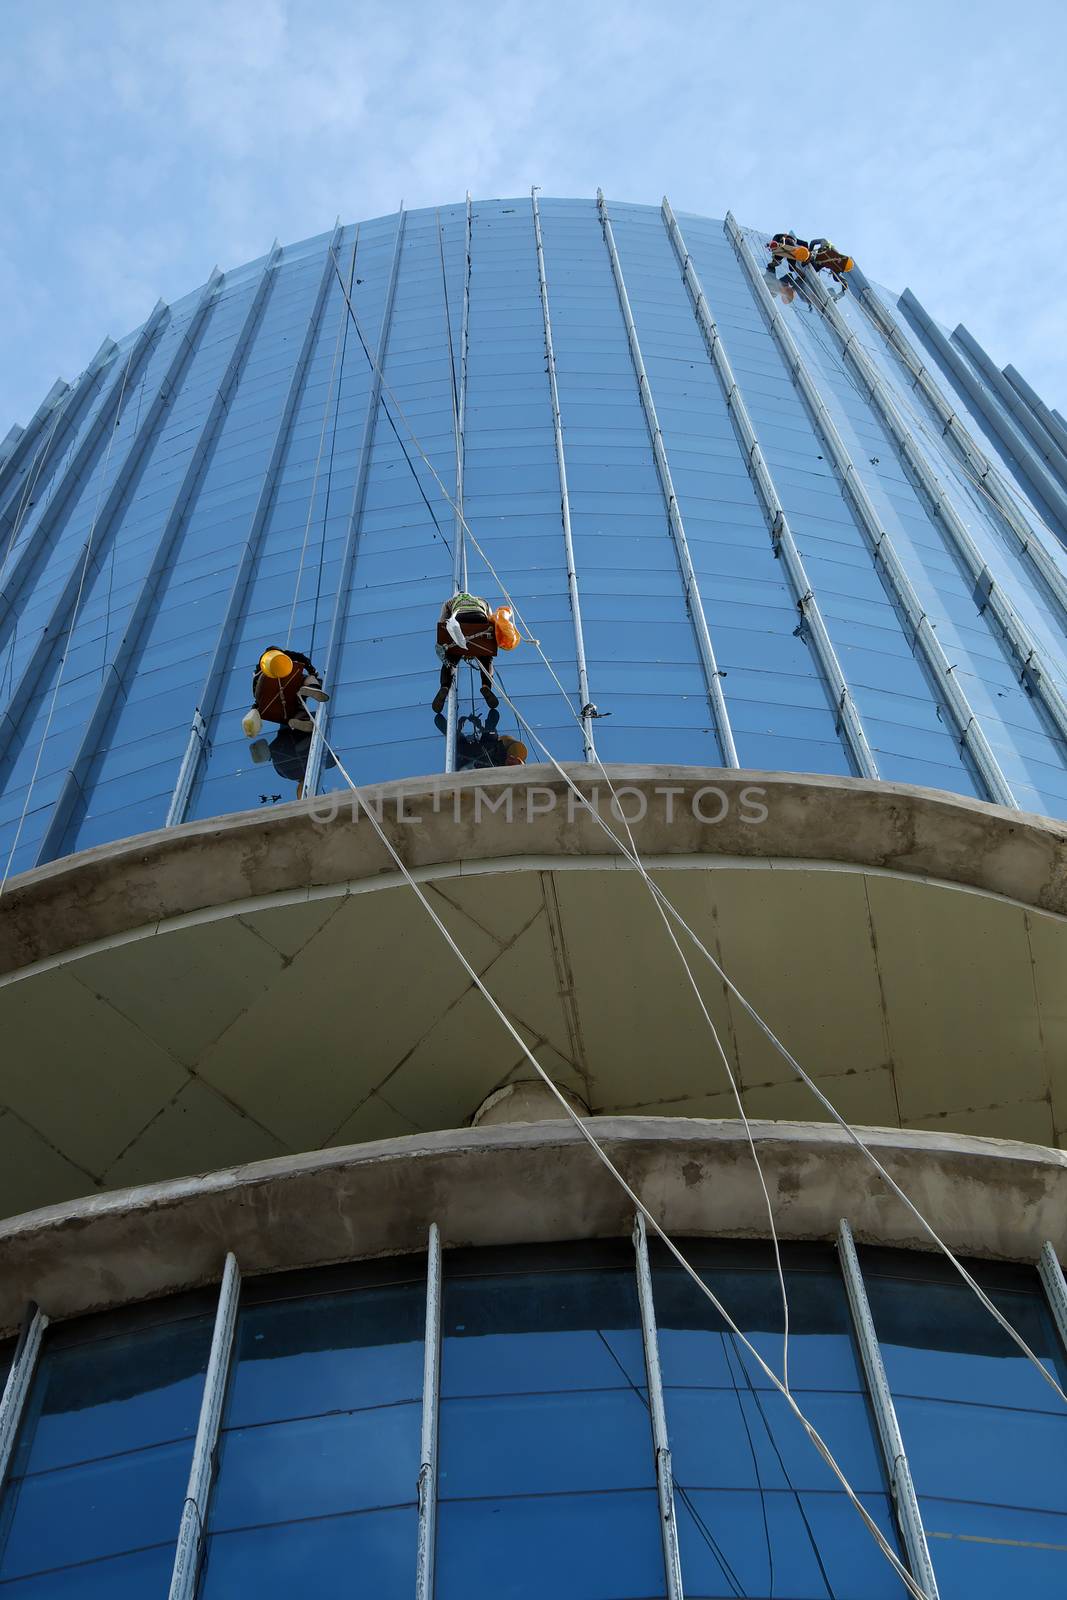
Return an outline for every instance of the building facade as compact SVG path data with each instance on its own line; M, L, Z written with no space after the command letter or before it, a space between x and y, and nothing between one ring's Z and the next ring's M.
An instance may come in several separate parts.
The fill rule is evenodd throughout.
M220 275L99 353L1 444L0 1017L6 1044L0 1107L0 1373L0 1600L334 1592L614 1600L1060 1594L1067 1571L1067 1208L1067 650L1067 428L1016 373L855 269L840 299L811 274L769 275L763 236L737 224L606 200L530 199L447 205L346 226ZM527 744L527 768L464 770L464 739L487 719L472 669L435 718L437 612L459 588L512 607L523 642L495 663L501 729ZM306 652L329 691L309 734L246 737L252 668L270 644Z

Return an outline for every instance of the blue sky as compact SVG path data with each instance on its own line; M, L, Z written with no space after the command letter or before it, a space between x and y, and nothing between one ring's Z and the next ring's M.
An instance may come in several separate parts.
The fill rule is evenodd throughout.
M1067 407L1067 315L1059 253L1067 234L1064 67L1067 7L1047 0L898 0L893 6L705 0L391 0L179 0L51 0L35 5L5 0L0 68L0 437L12 421L25 421L57 374L73 379L107 333L118 338L142 320L158 296L174 299L201 283L214 263L230 268L265 252L274 237L290 243L346 220L463 197L525 194L534 181L548 194L590 194L657 203L665 189L676 208L834 237L881 283L911 288L940 320L965 323L999 363L1014 362L1050 404Z

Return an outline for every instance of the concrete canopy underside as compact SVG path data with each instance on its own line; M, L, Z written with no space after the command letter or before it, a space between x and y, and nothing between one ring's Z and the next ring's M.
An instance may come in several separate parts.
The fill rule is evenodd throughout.
M5 1042L0 1137L0 1213L9 1214L91 1192L327 1147L463 1125L489 1092L532 1071L390 862L366 820L312 823L309 804L294 804L106 845L11 881L0 905L0 1027ZM610 776L626 787L638 845L672 902L842 1113L854 1123L977 1134L1063 1145L1067 1135L1067 835L1060 825L954 797L860 780L619 767ZM645 886L591 818L568 808L565 787L547 768L394 784L382 790L386 828L451 931L547 1071L601 1114L735 1117L735 1102L691 989ZM803 1120L823 1113L698 953L693 968L753 1117ZM511 793L511 817L482 805ZM576 766L574 778L590 791L596 776Z

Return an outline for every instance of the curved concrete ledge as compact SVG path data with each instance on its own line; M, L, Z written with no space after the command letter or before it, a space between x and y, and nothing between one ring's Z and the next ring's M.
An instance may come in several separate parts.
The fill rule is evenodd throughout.
M67 1317L217 1281L226 1250L234 1250L245 1275L424 1250L428 1223L438 1222L445 1246L509 1244L625 1235L632 1224L629 1201L571 1124L549 1123L478 1128L416 1136L261 1162L212 1174L132 1189L40 1210L0 1224L0 1330L13 1330L31 1299L53 1317ZM895 1178L955 1252L998 1259L1035 1260L1046 1237L1067 1255L1067 1153L996 1139L876 1129L864 1135ZM742 1125L737 1122L635 1117L594 1119L592 1126L627 1180L672 1235L768 1237L764 1204ZM842 1131L816 1123L752 1123L781 1238L831 1240L843 1215L862 1241L928 1250L929 1240Z
M1050 820L931 790L858 779L699 768L613 765L607 769L628 813L641 854L834 863L876 868L973 888L1045 911L1067 916L1067 828ZM60 954L214 907L308 892L329 885L368 886L396 870L364 817L354 822L351 795L345 792L152 833L85 851L11 880L0 903L0 973L9 973ZM401 856L410 868L429 870L445 864L507 862L510 868L542 858L603 856L611 843L549 766L406 780L364 791L381 798L383 820ZM573 765L566 770L610 822L612 800L601 778L587 766Z

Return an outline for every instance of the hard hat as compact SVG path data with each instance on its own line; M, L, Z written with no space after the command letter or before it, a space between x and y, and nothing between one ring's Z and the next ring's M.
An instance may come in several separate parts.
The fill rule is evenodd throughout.
M502 736L501 741L507 752L506 764L513 765L523 764L527 758L528 752L526 745L520 741L510 736Z
M854 266L854 260L850 257L846 257L843 267L844 272L850 272Z
M811 253L809 249L802 246L797 246L794 251L794 259L800 263L804 263L810 260Z
M280 680L288 677L294 671L294 664L292 658L278 648L268 648L261 656L259 665L263 673L271 679Z

